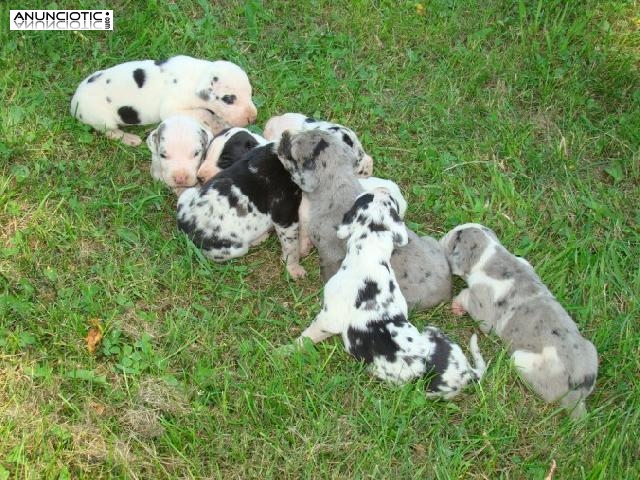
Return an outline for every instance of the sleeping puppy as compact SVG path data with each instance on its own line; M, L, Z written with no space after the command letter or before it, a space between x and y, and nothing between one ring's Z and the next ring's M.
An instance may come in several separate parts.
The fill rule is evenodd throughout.
M294 279L305 276L305 269L299 264L298 215L301 192L279 160L273 142L252 149L239 160L210 179L201 187L195 187L185 190L179 198L177 208L178 226L209 259L219 262L245 255L252 245L256 245L267 238L270 231L274 226L282 248L282 256L286 263L287 270Z
M347 239L346 255L339 270L329 280L324 288L322 309L310 326L302 333L299 342L306 337L316 343L335 334L341 335L347 351L357 359L369 364L373 375L396 384L401 384L418 377L427 376L427 396L451 398L458 394L468 382L480 379L485 371L485 363L478 348L476 335L472 336L471 347L476 367L470 365L460 347L449 339L438 328L428 327L421 334L408 320L408 308L390 264L393 248L405 246L409 240L407 229L398 214L398 205L386 189L377 187L372 193L367 192L358 196L351 209L346 212L336 234L341 239Z
M264 137L270 141L278 141L281 137L283 132L288 130L292 134L300 131L317 129L331 133L342 140L354 153L356 161L359 166L356 172L357 176L362 177L369 177L373 171L373 161L372 157L365 153L361 143L354 131L342 125L322 120L317 120L299 113L286 113L282 115L271 117L266 123L264 131Z
M210 121L212 114L222 122L241 127L255 121L257 110L251 99L252 89L246 73L236 64L226 61L208 61L182 55L163 60L147 60L127 62L92 74L80 83L71 101L71 115L97 130L105 132L109 138L118 139L129 145L138 145L142 142L137 135L124 132L117 127L124 125L145 125L159 122L173 115L186 114L206 124Z
M162 181L178 195L186 188L193 186L197 183L197 172L206 157L213 136L210 130L191 117L180 115L167 118L154 130L150 133L146 140L147 145L152 154L151 167L151 174L154 179Z
M346 252L344 240L338 238L335 234L345 212L363 190L353 170L354 153L331 134L317 129L294 134L284 133L278 147L278 156L296 184L307 194L310 204L309 236L319 253L323 280L327 281L339 268ZM408 229L409 244L395 250L391 262L403 294L410 308L429 308L451 298L451 276L450 269L441 246L431 236L419 237Z
M260 136L252 133L245 129L236 127L224 130L214 137L209 129L191 117L179 115L170 117L162 122L147 138L146 143L152 154L151 171L153 178L162 181L178 195L185 189L196 185L204 176L208 179L220 170L229 166L254 147L267 142Z
M486 333L493 331L507 341L515 365L526 382L547 402L559 401L562 406L571 409L573 418L583 416L586 412L584 400L593 390L597 374L598 363L597 352L593 344L581 336L575 323L543 283L527 261L512 254L503 247L493 231L479 224L463 224L448 232L441 240L453 273L462 277L469 286L453 299L452 311L459 316L467 312L480 323L481 330Z

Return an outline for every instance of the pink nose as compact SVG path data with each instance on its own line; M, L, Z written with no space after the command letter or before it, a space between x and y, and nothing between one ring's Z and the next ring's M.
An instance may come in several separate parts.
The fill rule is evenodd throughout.
M184 185L186 182L186 175L174 175L174 181L176 185Z

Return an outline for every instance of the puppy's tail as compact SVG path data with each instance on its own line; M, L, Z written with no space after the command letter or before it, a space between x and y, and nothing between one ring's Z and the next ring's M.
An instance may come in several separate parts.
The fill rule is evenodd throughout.
M486 363L481 353L479 348L476 334L473 334L470 341L470 349L474 362L475 366L472 370L472 372L475 376L475 381L480 380L483 376L486 370Z

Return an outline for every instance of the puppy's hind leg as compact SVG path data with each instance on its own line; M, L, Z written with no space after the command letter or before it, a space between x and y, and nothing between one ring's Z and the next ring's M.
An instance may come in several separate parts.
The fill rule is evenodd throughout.
M299 242L299 225L297 222L285 227L275 224L276 233L280 241L282 249L282 258L286 263L286 268L292 278L296 279L304 277L306 273L305 269L299 264L300 257Z

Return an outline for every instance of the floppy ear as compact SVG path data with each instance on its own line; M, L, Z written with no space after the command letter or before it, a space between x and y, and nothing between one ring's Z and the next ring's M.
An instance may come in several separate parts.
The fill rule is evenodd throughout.
M353 231L353 224L355 220L359 206L355 204L343 215L343 219L337 231L337 235L339 239L344 239L350 236Z
M395 247L401 247L406 246L409 240L407 229L403 222L397 222L394 220L392 220L391 231L393 235L393 242Z
M153 156L157 155L157 148L158 132L159 128L156 128L148 135L146 139L146 143Z

